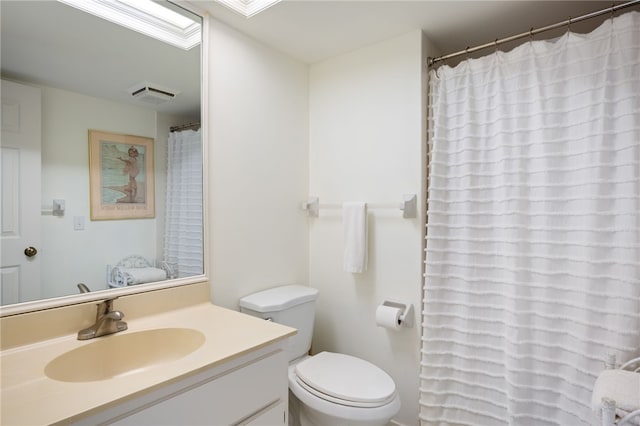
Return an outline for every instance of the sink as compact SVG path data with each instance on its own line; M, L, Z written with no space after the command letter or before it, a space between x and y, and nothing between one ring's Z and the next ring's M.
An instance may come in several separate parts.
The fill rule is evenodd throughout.
M52 379L65 382L84 382L105 380L146 370L155 366L177 360L188 355L199 348L205 342L205 336L197 330L185 328L161 328L123 334L118 334L101 337L85 345L62 354L48 363L45 368L45 374Z

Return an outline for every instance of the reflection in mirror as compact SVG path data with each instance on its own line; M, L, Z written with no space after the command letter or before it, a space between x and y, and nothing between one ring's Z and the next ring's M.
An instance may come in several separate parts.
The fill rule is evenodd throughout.
M0 304L5 305L75 294L87 288L93 292L203 274L202 146L199 127L201 111L201 44L186 50L155 39L56 1L1 1L2 133L2 263ZM157 2L199 23L202 19L170 2ZM90 149L90 131L94 137Z

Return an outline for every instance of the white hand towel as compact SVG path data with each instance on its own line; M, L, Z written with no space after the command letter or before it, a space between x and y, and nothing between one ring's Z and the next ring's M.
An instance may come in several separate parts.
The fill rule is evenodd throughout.
M145 267L143 268L120 268L126 280L126 285L134 285L146 283L167 280L166 272L162 269L150 267Z
M367 267L368 238L367 237L367 207L365 202L348 202L343 204L344 247L344 268L346 272L361 273L365 271Z

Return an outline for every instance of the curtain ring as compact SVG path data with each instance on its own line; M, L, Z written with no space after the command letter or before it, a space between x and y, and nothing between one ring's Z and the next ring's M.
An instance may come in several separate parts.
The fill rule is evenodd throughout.
M467 46L465 49L465 53L468 60L469 51L469 48L471 47Z
M530 41L533 41L534 37L534 32L533 34L534 28L535 27L531 27L529 33Z
M496 54L498 51L498 39L496 38L494 42L494 46Z
M570 15L568 18L567 27L567 31L570 32L571 32L571 28L570 28L572 21L572 19Z

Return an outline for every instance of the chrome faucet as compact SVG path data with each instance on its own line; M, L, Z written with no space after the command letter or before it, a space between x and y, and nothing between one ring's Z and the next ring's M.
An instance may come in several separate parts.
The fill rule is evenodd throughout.
M116 299L107 299L97 305L97 311L95 324L85 329L80 330L77 335L78 340L86 340L126 330L128 327L126 322L122 321L124 315L122 312L113 310L113 301Z

